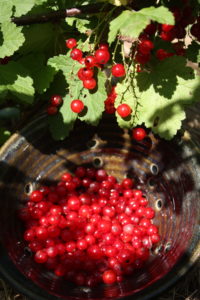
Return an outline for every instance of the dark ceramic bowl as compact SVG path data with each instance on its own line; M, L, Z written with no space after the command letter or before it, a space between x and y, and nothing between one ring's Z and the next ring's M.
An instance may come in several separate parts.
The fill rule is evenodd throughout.
M60 299L113 299L125 297L136 300L150 299L166 289L185 273L198 258L200 253L199 229L200 201L199 193L200 185L200 176L199 157L190 141L184 142L178 138L171 142L157 139L151 134L143 141L138 143L131 140L129 132L120 130L112 120L105 118L97 128L77 124L69 138L62 142L54 142L47 131L46 117L40 115L18 134L14 134L2 148L0 153L0 271L3 277L22 293L35 300ZM127 176L134 178L138 187L143 189L156 213L155 223L159 226L161 238L160 244L151 250L151 258L145 267L120 283L109 286L102 284L92 288L78 287L61 278L56 277L53 273L46 271L40 266L34 263L31 254L23 240L23 226L17 217L17 209L24 206L27 200L27 195L34 189L43 184L51 184L57 182L63 172L68 170L72 173L77 166L82 164L105 168L109 174L113 174L120 180Z

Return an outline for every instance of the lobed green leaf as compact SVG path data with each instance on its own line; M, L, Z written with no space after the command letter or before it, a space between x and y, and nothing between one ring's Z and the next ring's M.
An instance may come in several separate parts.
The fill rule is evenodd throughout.
M14 54L14 52L18 50L23 44L25 40L24 36L22 32L22 28L17 27L14 23L8 22L3 22L1 28L3 36L3 43L0 47L0 58L4 58L6 56L10 56Z

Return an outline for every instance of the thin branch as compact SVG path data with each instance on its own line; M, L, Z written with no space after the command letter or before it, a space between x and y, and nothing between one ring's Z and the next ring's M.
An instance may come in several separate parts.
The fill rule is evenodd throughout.
M102 8L102 4L96 4L92 5L85 5L80 7L60 10L44 14L32 15L25 16L12 18L12 22L13 22L18 26L22 26L27 25L44 23L51 22L56 22L67 17L71 17L88 14L95 14L101 12L106 12L110 10L113 6L109 4L103 7Z

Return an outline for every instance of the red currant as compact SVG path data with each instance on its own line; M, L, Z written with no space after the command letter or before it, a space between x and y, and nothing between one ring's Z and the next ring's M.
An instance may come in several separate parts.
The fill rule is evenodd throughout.
M82 68L78 71L78 75L79 79L83 81L84 80L93 78L94 75L94 71L92 69L86 68Z
M95 88L97 84L96 80L93 78L89 79L83 80L83 84L84 88L91 90Z
M58 112L58 108L56 106L52 106L52 105L48 107L47 110L47 114L50 115L56 115Z
M97 63L102 64L106 64L110 59L110 54L108 50L103 49L99 49L95 52L95 56Z
M62 105L63 101L62 97L59 95L53 95L50 100L52 106L58 107Z
M95 66L97 62L95 57L93 56L89 56L85 58L85 64L87 68L90 68Z
M143 140L146 136L147 135L145 130L143 128L139 127L138 128L134 128L132 131L132 136L134 140L135 138L135 140L139 141Z
M74 113L78 113L82 112L82 111L84 108L84 104L81 100L77 99L78 100L73 100L71 103L71 109Z
M116 282L117 281L117 277L116 273L112 270L108 270L104 272L102 276L103 282L106 284L112 284Z
M71 38L67 40L66 43L67 48L71 49L77 46L77 41L73 38Z
M126 117L130 116L132 111L129 105L125 104L122 104L117 107L117 112L122 118L126 118Z
M125 76L125 72L126 74L125 70L124 65L120 64L116 64L113 66L112 67L111 71L113 76L117 77L121 77Z
M175 25L163 24L161 25L162 31L167 32L171 31L174 26Z
M77 48L75 48L71 51L70 56L73 60L75 60L80 61L82 58L83 54L81 50Z

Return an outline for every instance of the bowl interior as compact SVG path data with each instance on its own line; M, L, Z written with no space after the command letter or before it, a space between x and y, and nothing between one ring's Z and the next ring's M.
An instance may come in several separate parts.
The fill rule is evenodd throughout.
M0 227L1 245L8 255L14 266L26 277L27 283L32 281L50 294L54 295L52 299L59 297L63 299L97 299L122 297L135 294L136 299L147 298L152 294L147 290L155 292L156 288L155 282L167 287L167 274L171 273L171 278L176 277L183 273L194 260L199 250L199 239L198 234L200 205L199 196L200 181L199 158L190 147L179 140L169 142L157 139L151 134L143 142L136 142L131 139L130 132L119 130L116 124L111 120L105 118L97 128L77 124L75 129L68 139L61 142L54 142L48 132L45 118L40 116L18 134L14 135L3 148L0 154L0 177L1 181L0 190ZM26 244L23 240L23 225L17 217L17 210L25 205L30 191L42 185L54 184L58 181L62 173L67 170L73 173L76 167L83 164L92 165L97 168L102 167L107 170L108 174L116 176L120 182L126 176L134 178L137 187L142 189L149 200L151 205L156 211L154 224L158 225L161 238L161 242L151 249L151 258L141 270L135 270L134 274L122 282L111 286L101 285L92 288L78 287L46 270L40 266L34 263ZM175 273L173 269L184 256L185 266L181 263Z

